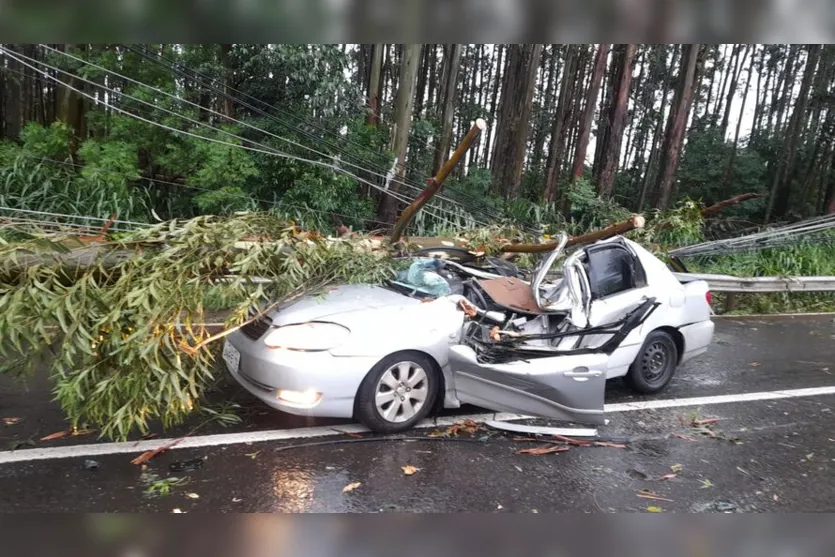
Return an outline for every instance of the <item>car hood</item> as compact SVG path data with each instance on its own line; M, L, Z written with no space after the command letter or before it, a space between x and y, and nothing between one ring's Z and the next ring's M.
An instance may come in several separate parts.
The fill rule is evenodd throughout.
M270 314L274 326L279 326L319 320L335 315L349 312L373 309L397 307L419 304L418 300L383 287L374 285L341 285L330 289L320 296L309 296L275 311Z

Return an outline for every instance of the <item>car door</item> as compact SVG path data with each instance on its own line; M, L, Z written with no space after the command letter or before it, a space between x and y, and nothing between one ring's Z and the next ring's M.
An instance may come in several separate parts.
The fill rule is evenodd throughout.
M647 282L644 270L635 254L622 242L613 241L594 245L585 249L586 257L585 267L591 292L590 323L592 325L616 321L641 304L648 294Z
M593 326L617 321L643 303L650 294L647 284L645 272L637 257L625 242L615 240L590 246L585 250L586 256L585 267L591 293L589 324ZM635 358L641 342L641 332L639 328L623 341L609 359L609 371L612 376L622 375ZM591 335L582 340L582 346L592 347L602 344L610 337L604 335Z
M460 401L496 411L517 413L582 423L604 424L604 395L608 357L604 354L558 355L500 364L484 364L478 362L475 351L468 346L459 345L451 347L450 360L457 396Z

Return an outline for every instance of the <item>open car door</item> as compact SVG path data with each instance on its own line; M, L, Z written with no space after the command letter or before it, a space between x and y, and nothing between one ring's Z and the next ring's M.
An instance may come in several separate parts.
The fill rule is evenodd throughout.
M569 421L599 425L604 423L604 395L608 355L602 354L562 355L497 364L478 363L476 352L470 346L458 345L451 348L450 359L458 400L496 411L510 412Z

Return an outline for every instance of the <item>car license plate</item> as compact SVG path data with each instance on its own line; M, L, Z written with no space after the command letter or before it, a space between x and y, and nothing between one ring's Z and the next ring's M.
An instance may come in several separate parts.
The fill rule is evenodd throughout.
M240 355L239 351L229 342L227 341L224 345L222 356L229 370L232 371L237 372L239 367Z

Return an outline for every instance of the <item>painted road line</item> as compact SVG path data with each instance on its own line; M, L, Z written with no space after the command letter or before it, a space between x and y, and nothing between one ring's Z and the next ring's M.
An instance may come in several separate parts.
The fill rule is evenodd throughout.
M672 399L653 400L605 405L606 413L619 413L633 411L738 403L830 395L835 395L835 386L788 390ZM330 426L195 436L183 438L172 450L289 440L293 439L322 437L344 433L365 433L370 430L358 423L339 426ZM12 451L0 451L0 464L52 459L88 457L130 453L137 454L169 444L174 439L158 439L154 440L91 444L59 447L27 449ZM507 413L482 413L478 414L450 416L434 420L423 420L416 428L445 427L468 419L480 422L491 420L498 421L507 421L532 418L524 415Z

